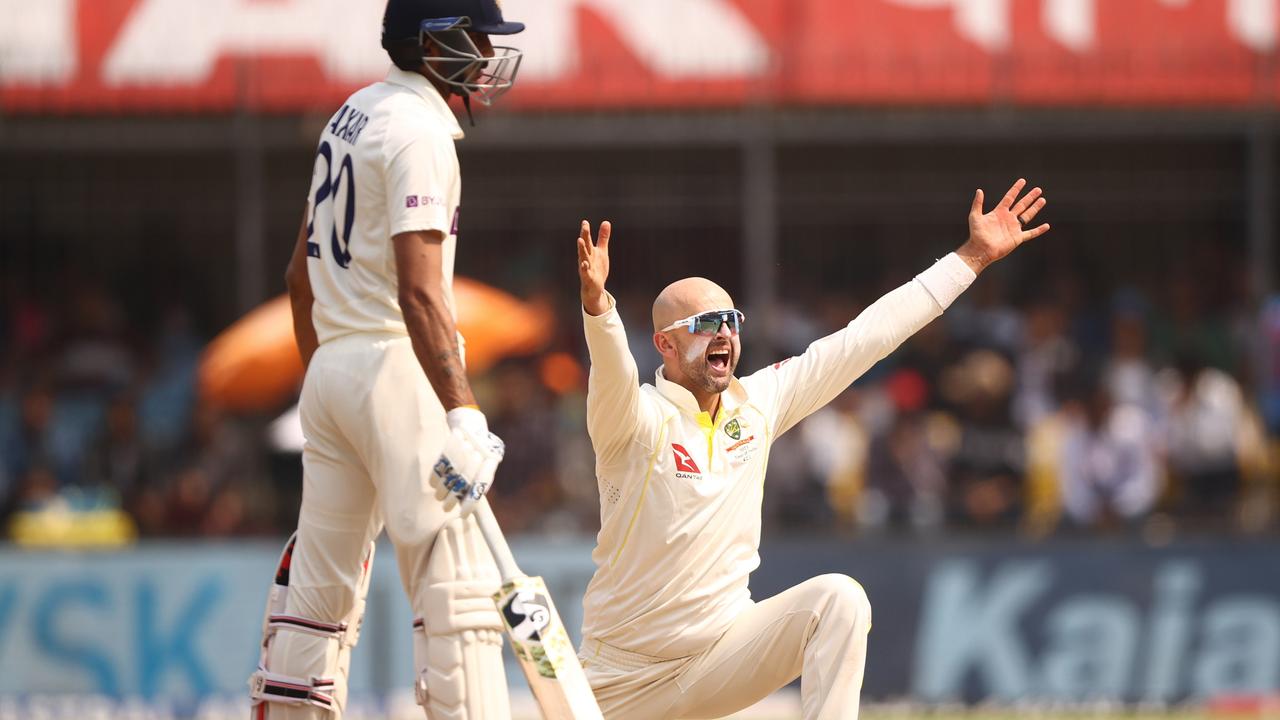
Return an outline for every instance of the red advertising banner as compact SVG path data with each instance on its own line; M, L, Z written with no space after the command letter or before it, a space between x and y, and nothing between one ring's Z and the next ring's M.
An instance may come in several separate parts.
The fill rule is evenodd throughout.
M1274 56L1280 29L1280 0L505 0L505 15L527 23L528 31L510 39L527 54L515 89L502 103L519 108L612 108L693 106L1014 104L1019 105L1223 106L1274 105L1280 83ZM351 90L381 76L389 65L378 44L382 0L0 0L0 104L5 112L272 111L328 110Z

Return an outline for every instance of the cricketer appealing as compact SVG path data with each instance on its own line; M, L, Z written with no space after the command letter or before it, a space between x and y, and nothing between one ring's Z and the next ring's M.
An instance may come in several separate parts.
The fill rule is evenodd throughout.
M587 423L596 458L602 526L593 555L597 568L585 595L581 660L606 718L717 718L747 707L800 676L804 718L856 718L872 613L864 588L846 575L822 575L758 603L751 598L747 577L759 564L763 487L771 442L843 391L866 370L947 309L986 266L1049 229L1047 224L1024 230L1046 203L1038 187L1023 195L1020 179L989 214L982 211L982 191L976 192L969 215L969 238L960 248L868 307L843 329L813 343L803 354L736 379L744 317L724 290L703 278L685 278L665 288L653 305L654 343L664 362L651 384L642 385L613 299L604 286L609 273L610 223L602 224L597 245L584 221L577 244L585 334L590 353Z

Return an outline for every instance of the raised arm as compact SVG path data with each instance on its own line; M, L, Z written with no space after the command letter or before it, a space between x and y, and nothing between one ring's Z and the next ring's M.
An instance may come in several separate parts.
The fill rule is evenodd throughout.
M1018 198L1026 182L1020 178L990 213L983 213L983 191L976 191L968 219L969 238L962 246L907 283L875 301L843 329L813 343L802 355L760 371L747 380L774 397L775 435L782 433L834 398L873 365L938 316L976 279L977 274L1024 243L1049 231L1047 223L1024 231L1046 203L1038 187Z
M648 438L657 426L652 409L644 406L640 390L638 370L627 344L626 334L612 297L604 288L609 271L609 245L612 225L607 220L601 224L598 243L593 243L590 224L583 220L577 242L578 266L585 335L591 359L587 399L587 426L598 460L606 464L622 456L632 440Z

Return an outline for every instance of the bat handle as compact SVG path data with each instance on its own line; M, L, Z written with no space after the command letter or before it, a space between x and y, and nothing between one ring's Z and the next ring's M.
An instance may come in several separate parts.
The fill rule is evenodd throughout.
M493 514L487 499L482 497L477 504L474 510L474 514L482 534L493 556L502 579L505 584L515 578L525 576L518 567L502 532Z

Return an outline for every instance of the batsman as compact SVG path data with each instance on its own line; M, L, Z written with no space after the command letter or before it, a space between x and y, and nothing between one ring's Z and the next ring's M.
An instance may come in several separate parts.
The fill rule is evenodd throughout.
M387 0L381 42L392 64L385 78L354 92L321 129L307 202L287 272L295 335L306 370L299 407L303 433L303 492L297 532L286 544L269 590L258 667L249 680L254 720L336 720L344 715L351 658L365 611L376 538L385 529L393 546L403 588L416 617L412 632L416 699L431 720L506 720L510 715L501 651L503 624L490 597L499 589L499 573L471 511L487 490L504 449L490 432L465 374L463 339L457 330L453 280L462 181L455 144L464 134L448 103L458 95L469 113L472 100L488 105L512 87L523 54L490 39L522 32L524 24L505 20L497 0Z
M591 356L586 422L595 452L602 525L592 557L597 567L584 598L582 664L604 715L609 719L705 718L725 716L746 708L799 676L804 719L857 718L872 616L867 594L853 578L834 574L817 576L764 601L752 600L747 578L759 565L763 487L771 442L832 399L914 333L942 314L986 267L1050 228L1029 225L1047 203L1038 187L1024 194L1025 180L1018 180L990 212L983 213L983 191L976 191L968 217L968 241L911 280L876 301L842 329L811 344L803 354L736 378L745 318L726 291L708 279L689 277L670 284L659 294L652 307L653 342L663 361L652 384L642 386L613 297L604 289L609 272L610 223L601 224L597 245L585 220L577 242L585 334Z

